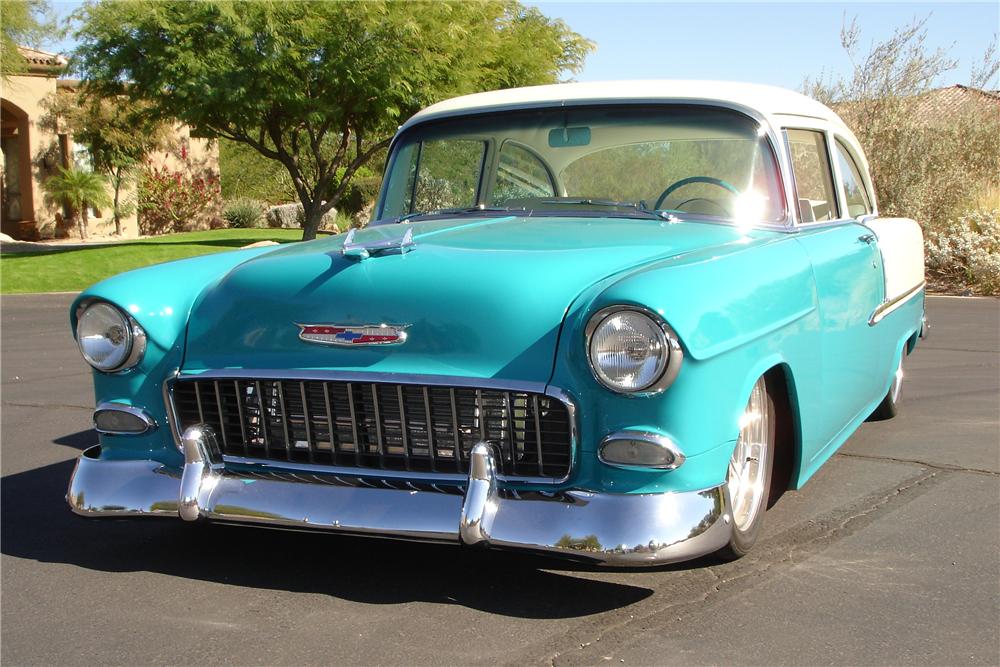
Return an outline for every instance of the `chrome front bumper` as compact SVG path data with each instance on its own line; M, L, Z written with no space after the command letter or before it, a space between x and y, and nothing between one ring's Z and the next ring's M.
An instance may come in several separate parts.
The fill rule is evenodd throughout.
M459 543L542 552L620 566L649 566L687 560L716 551L728 542L731 530L723 486L696 492L655 494L606 494L575 490L552 493L516 492L499 488L489 447L480 443L472 451L470 476L465 487L444 488L418 483L380 486L371 480L233 471L223 467L211 430L195 426L184 433L185 466L179 473L151 460L100 460L100 446L89 449L79 458L70 481L67 499L74 513L94 517L178 516L186 520L204 519L286 528L313 529L424 541Z

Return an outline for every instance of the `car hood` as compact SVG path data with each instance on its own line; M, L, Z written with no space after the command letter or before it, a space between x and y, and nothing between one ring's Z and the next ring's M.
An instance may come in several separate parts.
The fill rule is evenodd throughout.
M369 228L355 233L354 244L399 239L409 230L414 244L409 252L378 254L362 260L343 257L344 235L278 249L237 266L206 291L191 313L184 365L187 372L211 369L257 369L281 372L298 369L337 369L347 371L444 375L461 377L547 382L551 374L560 326L569 307L582 291L602 279L655 260L740 239L740 233L732 227L703 223L669 223L642 218L507 217L441 220ZM409 326L405 344L337 347L299 340L300 324L366 325L384 323Z

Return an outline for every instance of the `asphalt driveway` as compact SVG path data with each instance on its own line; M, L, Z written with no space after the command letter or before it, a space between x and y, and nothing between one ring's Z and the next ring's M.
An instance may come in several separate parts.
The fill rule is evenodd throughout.
M901 414L889 422L866 424L802 491L786 494L767 517L766 533L750 557L728 565L697 563L650 571L608 571L526 556L384 541L214 526L193 526L170 520L123 522L86 521L71 515L63 499L74 457L97 440L89 424L93 403L90 375L67 330L69 295L5 296L2 301L2 420L0 424L2 593L2 664L428 664L607 664L1000 664L1000 302L992 299L932 298L927 302L932 334L909 360Z

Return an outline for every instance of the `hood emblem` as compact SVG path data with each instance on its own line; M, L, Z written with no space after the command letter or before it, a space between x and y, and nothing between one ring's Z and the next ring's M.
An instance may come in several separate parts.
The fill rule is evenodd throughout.
M406 330L410 325L375 324L365 325L311 324L296 324L300 329L299 338L304 341L317 344L339 346L390 345L403 344L406 340L408 335Z
M400 238L392 239L385 239L367 242L355 242L355 236L358 229L352 228L345 237L341 252L345 258L362 261L376 255L387 254L404 254L414 249L416 245L414 241L412 228L408 227Z

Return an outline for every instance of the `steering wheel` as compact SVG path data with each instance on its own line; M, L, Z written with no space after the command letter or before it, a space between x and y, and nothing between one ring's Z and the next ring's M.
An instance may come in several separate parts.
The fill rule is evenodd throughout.
M736 187L721 179L707 176L692 176L676 181L665 189L657 199L653 209L659 210L664 201L674 192L680 188L693 183L704 183L717 186L729 191L735 195L739 195L740 191Z

